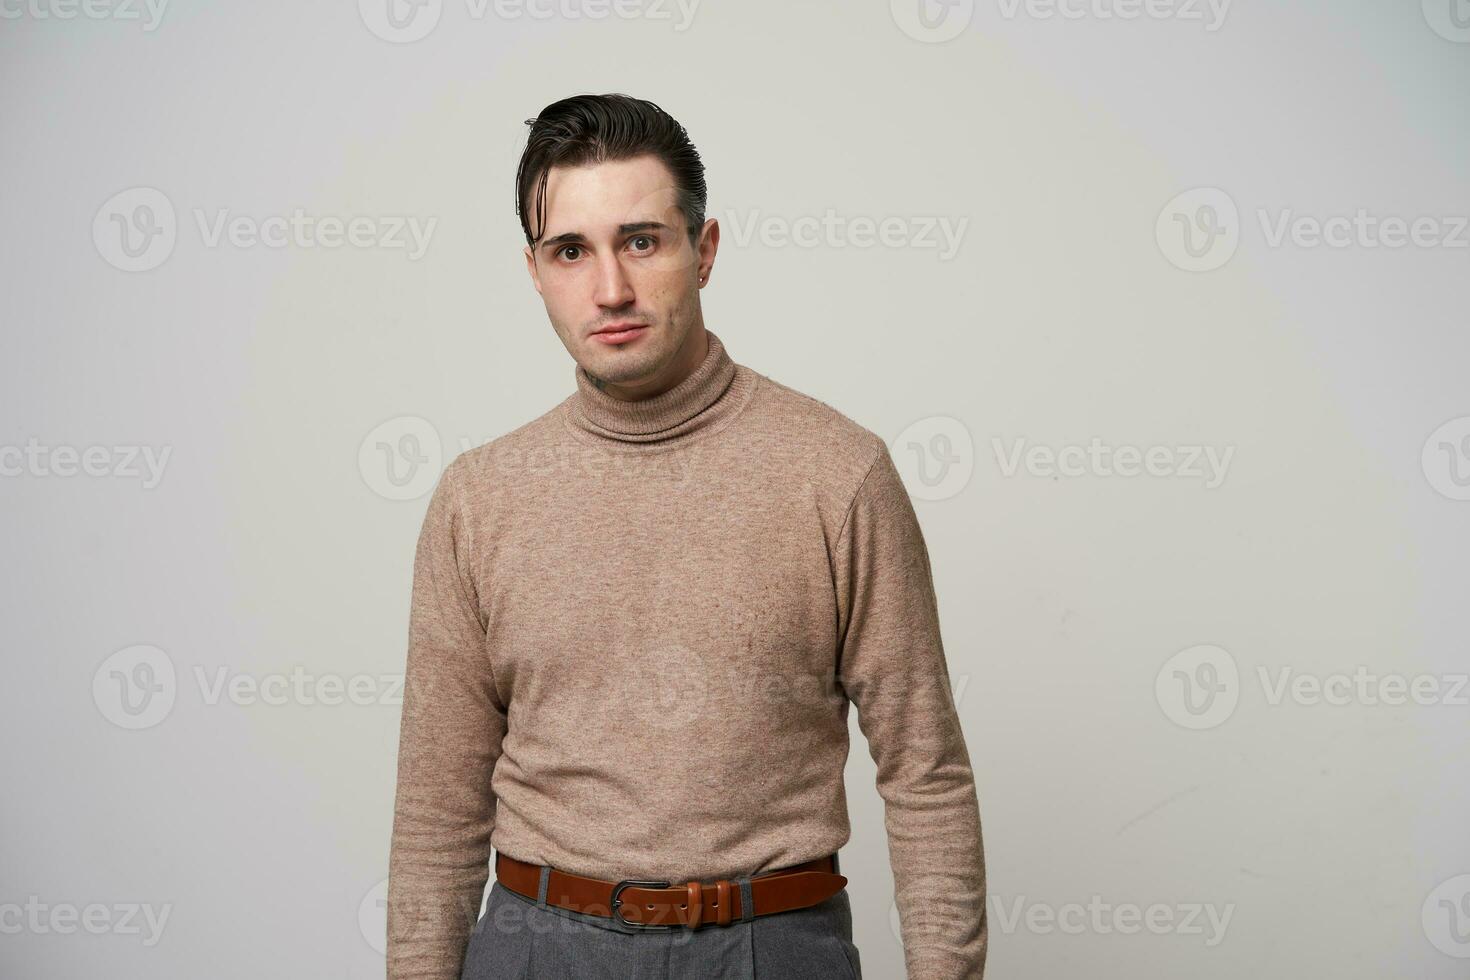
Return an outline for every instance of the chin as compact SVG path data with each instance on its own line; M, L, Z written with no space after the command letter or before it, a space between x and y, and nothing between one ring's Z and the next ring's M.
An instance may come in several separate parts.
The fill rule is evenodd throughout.
M656 372L659 364L658 353L645 349L631 350L611 347L589 339L586 343L589 350L582 365L588 372L608 382L616 384L631 384L641 382Z

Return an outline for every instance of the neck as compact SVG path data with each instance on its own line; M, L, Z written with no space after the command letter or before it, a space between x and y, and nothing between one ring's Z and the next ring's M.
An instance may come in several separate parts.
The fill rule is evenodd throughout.
M670 363L654 377L644 382L628 384L619 384L588 376L599 390L618 400L629 402L651 399L675 387L692 374L705 359L708 353L708 340L707 331L701 323L696 323L691 329Z
M719 337L711 330L701 330L704 339L699 345L687 344L699 359L671 385L647 397L627 400L601 388L579 364L574 371L577 390L567 401L566 418L581 433L610 444L619 443L636 448L662 448L723 425L744 407L755 386L756 374L731 359Z

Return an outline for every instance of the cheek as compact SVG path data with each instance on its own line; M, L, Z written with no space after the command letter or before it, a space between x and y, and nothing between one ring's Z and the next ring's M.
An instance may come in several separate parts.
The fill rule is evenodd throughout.
M572 312L580 305L588 301L589 289L584 286L580 277L565 270L558 270L542 277L542 296L548 307L557 310Z
M569 329L588 322L596 314L590 311L590 300L580 299L578 294L564 283L551 284L543 280L541 296L548 318L559 330Z
M690 278L683 269L673 270L647 270L633 279L634 288L641 302L651 307L662 309L670 309L680 307L685 304L690 290Z

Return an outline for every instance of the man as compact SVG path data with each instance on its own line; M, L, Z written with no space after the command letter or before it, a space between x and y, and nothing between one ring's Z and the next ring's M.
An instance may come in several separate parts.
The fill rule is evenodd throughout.
M703 320L699 290L709 282L719 242L718 222L707 219L704 169L683 128L654 104L620 95L569 97L535 118L516 180L527 267L556 333L575 362L576 392L538 419L453 460L431 497L416 553L388 896L388 975L393 980L526 978L857 978L861 973L838 851L850 836L843 781L850 700L877 766L908 975L915 980L976 980L983 975L987 938L981 830L973 775L951 693L926 545L884 440L827 406L736 362ZM497 879L477 922L493 847Z

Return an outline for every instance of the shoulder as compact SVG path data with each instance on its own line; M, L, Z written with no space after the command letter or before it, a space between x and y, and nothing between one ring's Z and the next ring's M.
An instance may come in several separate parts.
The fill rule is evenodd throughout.
M885 440L878 434L828 403L764 375L760 375L764 406L769 423L779 427L784 437L805 448L824 450L871 464L877 453L887 449Z
M562 417L568 398L535 418L516 428L477 446L463 450L446 465L441 481L457 488L456 492L468 500L487 497L506 489L512 488L536 470L538 459L544 467L546 457L562 450L567 440Z
M890 458L887 443L880 435L832 405L764 375L760 375L758 396L750 407L751 421L760 431L765 451L785 457L780 461L788 472L800 473L840 511L851 501L867 476L880 462Z

